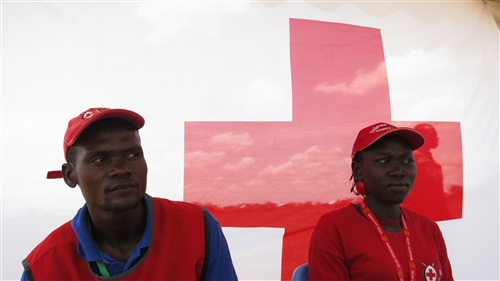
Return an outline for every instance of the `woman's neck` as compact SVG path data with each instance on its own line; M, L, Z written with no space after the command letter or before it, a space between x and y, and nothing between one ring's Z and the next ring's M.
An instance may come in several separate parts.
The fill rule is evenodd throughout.
M400 218L401 214L401 209L399 204L387 204L369 195L365 198L365 199L368 206L374 215L379 218L391 220L396 220Z

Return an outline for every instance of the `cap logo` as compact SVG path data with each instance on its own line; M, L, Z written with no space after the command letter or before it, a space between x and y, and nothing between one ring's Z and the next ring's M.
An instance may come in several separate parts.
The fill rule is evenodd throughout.
M86 112L82 115L82 119L87 119L91 117L92 117L93 113L94 112L88 111Z
M103 111L107 109L108 108L93 108L88 110L82 114L82 119L88 119L92 117L95 113L98 113Z
M392 126L387 124L380 124L376 126L375 126L371 129L370 133L376 133L388 130L394 129L396 128Z

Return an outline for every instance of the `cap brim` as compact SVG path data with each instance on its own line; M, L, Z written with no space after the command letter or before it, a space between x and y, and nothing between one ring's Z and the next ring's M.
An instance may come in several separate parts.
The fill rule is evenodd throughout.
M122 119L131 123L138 129L142 128L143 127L145 122L143 117L136 113L132 111L123 109L109 109L105 111L104 111L98 115L92 123L99 120L110 118L115 118Z
M380 139L385 136L390 135L397 135L403 137L409 144L413 151L421 147L425 142L425 137L419 132L413 129L404 127L400 127L386 132L380 135L369 143L365 145L357 151L361 151L366 149Z
M63 178L62 171L49 171L47 174L47 179L56 179Z

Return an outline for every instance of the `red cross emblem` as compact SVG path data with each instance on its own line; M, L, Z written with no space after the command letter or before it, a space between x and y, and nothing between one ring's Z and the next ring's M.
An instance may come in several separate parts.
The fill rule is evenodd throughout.
M425 267L423 272L425 280L428 281L436 281L437 279L437 273L433 266L429 265Z

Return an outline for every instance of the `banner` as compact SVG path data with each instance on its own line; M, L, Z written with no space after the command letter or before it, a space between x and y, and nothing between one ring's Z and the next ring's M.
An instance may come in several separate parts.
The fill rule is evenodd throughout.
M309 20L290 19L290 46L292 78L293 113L292 122L187 122L185 129L185 200L209 206L209 210L216 215L222 225L234 227L279 227L284 229L282 260L282 280L289 280L293 271L298 265L307 262L308 245L312 230L321 215L352 203L358 203L362 199L350 193L350 154L357 132L362 128L380 121L392 123L398 126L409 126L410 122L401 123L390 118L390 100L382 41L379 29L358 26ZM462 218L462 172L461 133L459 123L428 122L420 123L416 120L411 123L426 136L427 144L415 153L419 175L415 188L405 204L411 209L439 220L446 220ZM438 163L432 158L431 148L443 154L446 163ZM440 149L439 143L447 144L446 148Z
M62 141L68 120L89 107L127 108L140 113L147 121L140 134L148 166L148 195L203 204L215 215L223 227L240 280L289 280L295 267L307 261L308 238L321 214L360 200L350 192L350 150L359 128L381 121L414 128L426 135L427 145L415 152L419 174L414 190L404 205L435 219L442 230L456 280L498 280L499 178L499 30L487 6L489 1L449 2L358 2L276 1L42 2L2 1L1 98L1 243L0 280L18 280L22 273L21 260L50 232L73 217L84 201L79 190L69 188L61 181L45 179L46 172L60 168L63 161Z

